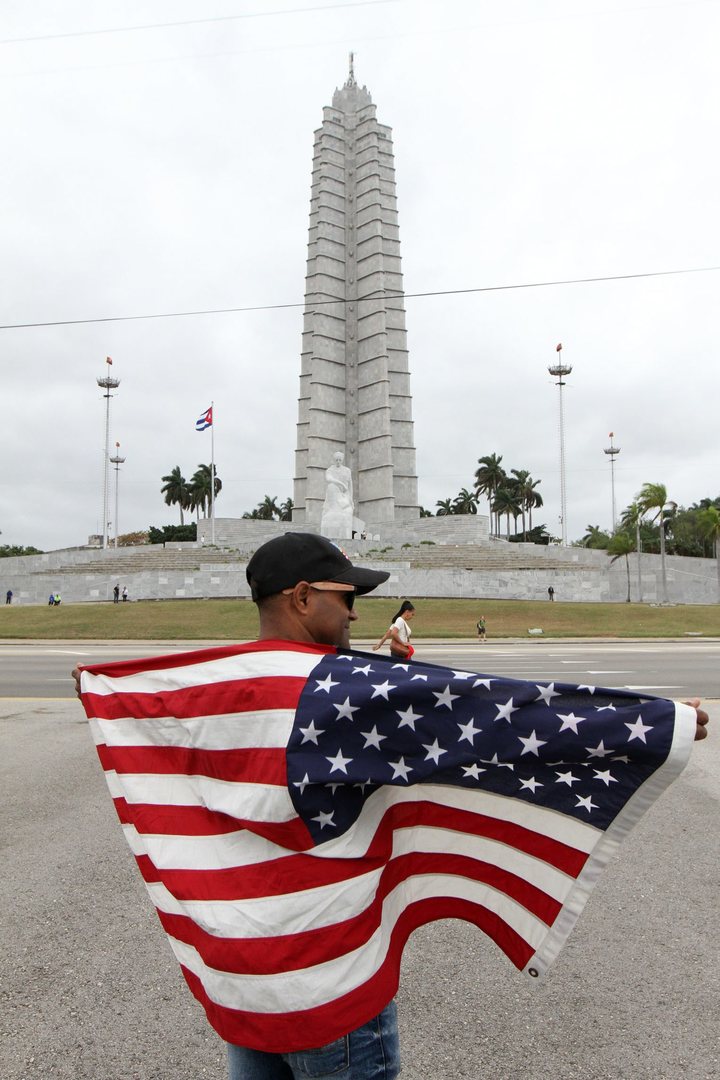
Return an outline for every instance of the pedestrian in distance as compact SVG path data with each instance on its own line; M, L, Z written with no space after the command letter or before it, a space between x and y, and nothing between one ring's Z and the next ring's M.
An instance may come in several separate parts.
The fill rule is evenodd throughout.
M12 602L13 593L11 589L8 589L6 593L6 605L10 605Z
M484 644L487 640L486 635L486 628L485 617L481 615L477 623L477 630L479 641L480 639Z
M119 601L120 593L120 589L119 584L116 584L113 589L113 601L116 605Z
M54 606L55 602L55 594L51 593L49 596L48 602L48 606Z
M413 656L415 650L410 643L410 638L412 631L409 624L415 614L415 606L408 600L404 600L399 610L394 617L389 628L377 644L373 647L373 651L379 650L386 641L390 640L390 652L395 659L408 660Z
M61 602L61 596L59 592L55 592L53 602L54 606L60 606Z
M553 586L551 584L548 588L547 593L548 591L548 597L551 602L554 601L554 595L555 591Z
M122 598L123 602L127 602L129 597L128 594L128 590L127 586L124 586L122 590Z

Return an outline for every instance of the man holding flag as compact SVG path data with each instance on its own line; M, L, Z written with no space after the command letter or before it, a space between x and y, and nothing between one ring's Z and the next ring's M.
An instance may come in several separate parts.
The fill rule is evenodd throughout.
M694 739L704 738L707 715L696 707L591 687L527 683L353 652L348 648L355 598L387 580L388 573L354 566L337 547L319 535L288 533L261 546L247 565L247 578L261 618L258 642L165 657L95 666L75 673L119 817L185 978L228 1048L230 1080L288 1080L304 1076L388 1080L399 1074L399 1056L394 1008L403 945L414 928L437 918L460 917L478 925L532 979L544 974L564 944L600 873L630 829L683 767Z

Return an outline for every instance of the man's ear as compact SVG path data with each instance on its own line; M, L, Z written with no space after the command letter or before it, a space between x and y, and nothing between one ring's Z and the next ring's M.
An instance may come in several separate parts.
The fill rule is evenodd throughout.
M293 589L291 594L291 604L298 614L302 616L306 616L308 612L308 608L312 591L308 582L300 581Z

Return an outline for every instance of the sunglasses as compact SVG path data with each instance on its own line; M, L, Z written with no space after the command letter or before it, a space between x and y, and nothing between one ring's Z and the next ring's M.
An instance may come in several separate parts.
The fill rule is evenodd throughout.
M354 587L342 585L341 583L327 582L316 582L314 583L309 583L311 588L321 591L330 591L339 593L349 611L353 610L356 594Z
M339 593L342 597L348 610L353 611L356 594L354 586L338 582L324 581L308 583L309 586L317 591L329 591ZM288 595L293 592L293 588L288 588L281 591L283 595Z

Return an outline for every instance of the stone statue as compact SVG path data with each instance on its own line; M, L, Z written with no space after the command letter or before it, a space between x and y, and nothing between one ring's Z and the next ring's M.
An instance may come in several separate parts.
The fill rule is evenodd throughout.
M335 539L351 539L353 529L353 511L354 507L352 477L350 469L344 465L344 454L338 451L333 456L333 464L325 471L326 487L325 499L322 511L320 530L322 535Z

